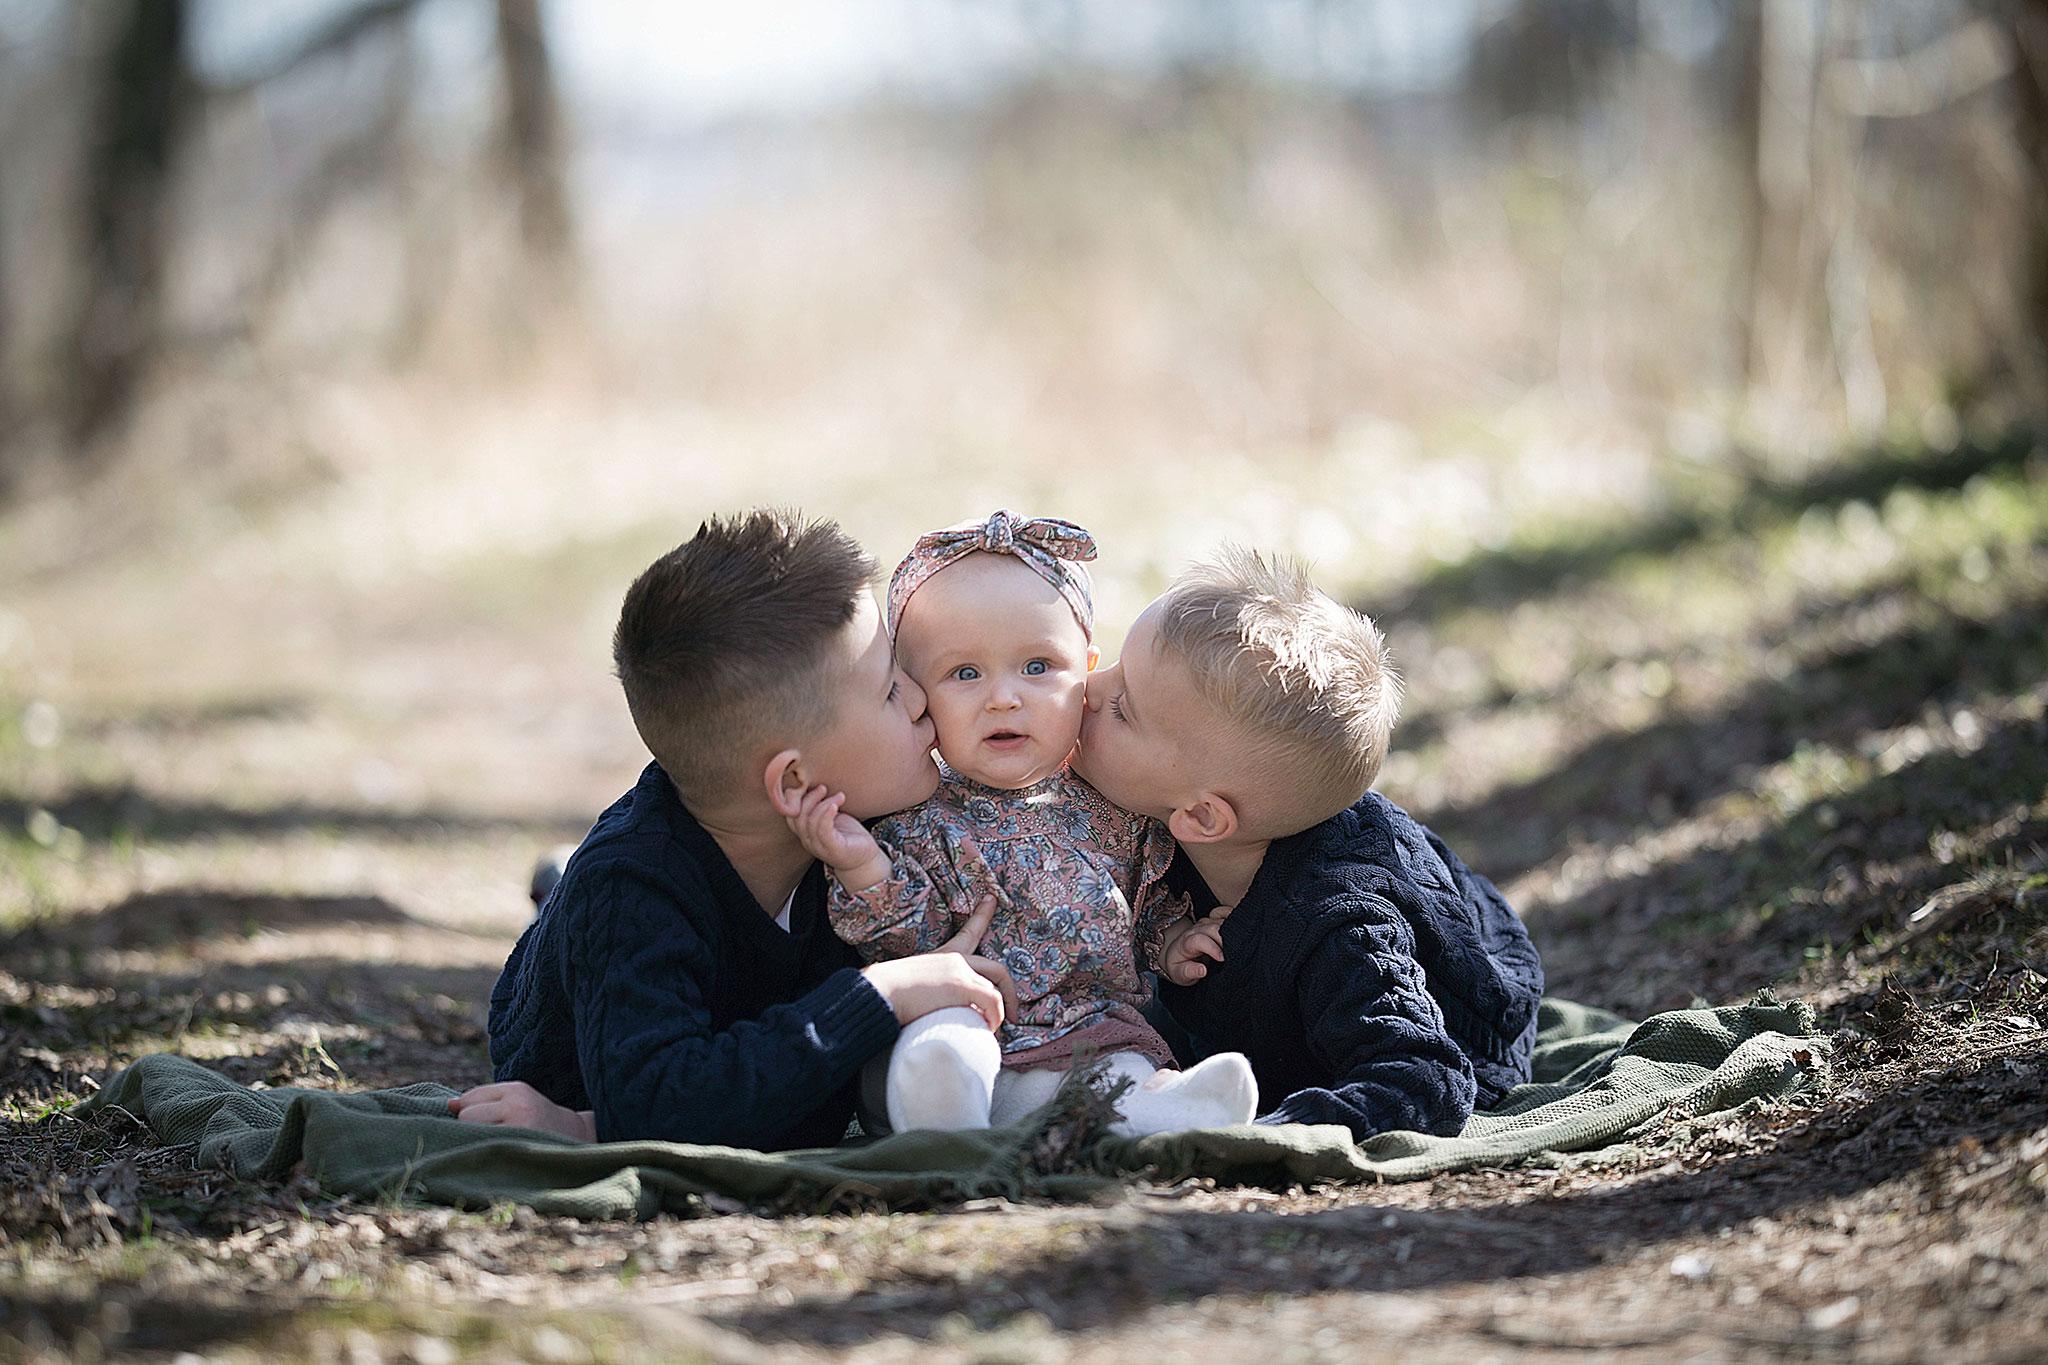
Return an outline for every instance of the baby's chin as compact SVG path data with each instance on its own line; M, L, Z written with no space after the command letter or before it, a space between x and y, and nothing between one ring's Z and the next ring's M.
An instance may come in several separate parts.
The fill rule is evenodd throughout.
M1071 743L1059 762L1034 764L1029 770L1019 771L1014 764L990 764L979 751L963 754L950 753L944 744L939 747L939 756L952 773L983 785L1005 790L1020 790L1037 784L1054 775L1064 763L1071 759L1075 751Z

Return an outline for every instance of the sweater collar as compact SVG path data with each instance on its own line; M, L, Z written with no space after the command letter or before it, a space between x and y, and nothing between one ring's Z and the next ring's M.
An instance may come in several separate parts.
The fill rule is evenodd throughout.
M650 762L638 785L660 811L679 846L699 865L717 902L745 915L749 921L761 921L774 928L773 916L761 907L721 846L682 803L673 784L657 762ZM798 884L791 913L790 936L795 937L807 932L822 902L822 867L814 861Z

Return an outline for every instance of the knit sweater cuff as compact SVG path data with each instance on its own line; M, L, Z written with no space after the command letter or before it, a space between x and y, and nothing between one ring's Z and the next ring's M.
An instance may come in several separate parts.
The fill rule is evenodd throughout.
M890 1004L859 970L848 967L832 973L813 993L820 1003L813 1017L819 1039L831 1050L849 1053L863 1061L892 1044L901 1030Z

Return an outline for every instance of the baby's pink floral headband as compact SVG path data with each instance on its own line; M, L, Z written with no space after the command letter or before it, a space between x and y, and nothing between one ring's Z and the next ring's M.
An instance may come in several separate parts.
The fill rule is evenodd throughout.
M889 631L893 637L905 605L920 585L945 566L976 552L1013 555L1052 585L1071 608L1087 636L1092 640L1093 612L1089 578L1081 563L1098 555L1092 536L1077 524L1054 518L1022 519L1007 510L998 510L983 520L972 520L921 536L893 572L889 586L887 609Z

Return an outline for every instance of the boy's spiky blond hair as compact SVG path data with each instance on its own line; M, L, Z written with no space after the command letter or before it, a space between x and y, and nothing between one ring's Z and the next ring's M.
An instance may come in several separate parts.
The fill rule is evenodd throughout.
M1182 661L1199 696L1239 728L1256 771L1255 809L1239 816L1269 837L1296 832L1328 818L1361 798L1379 773L1399 707L1401 687L1381 634L1370 619L1341 605L1315 587L1301 562L1228 545L1215 558L1186 570L1163 596L1158 643Z

